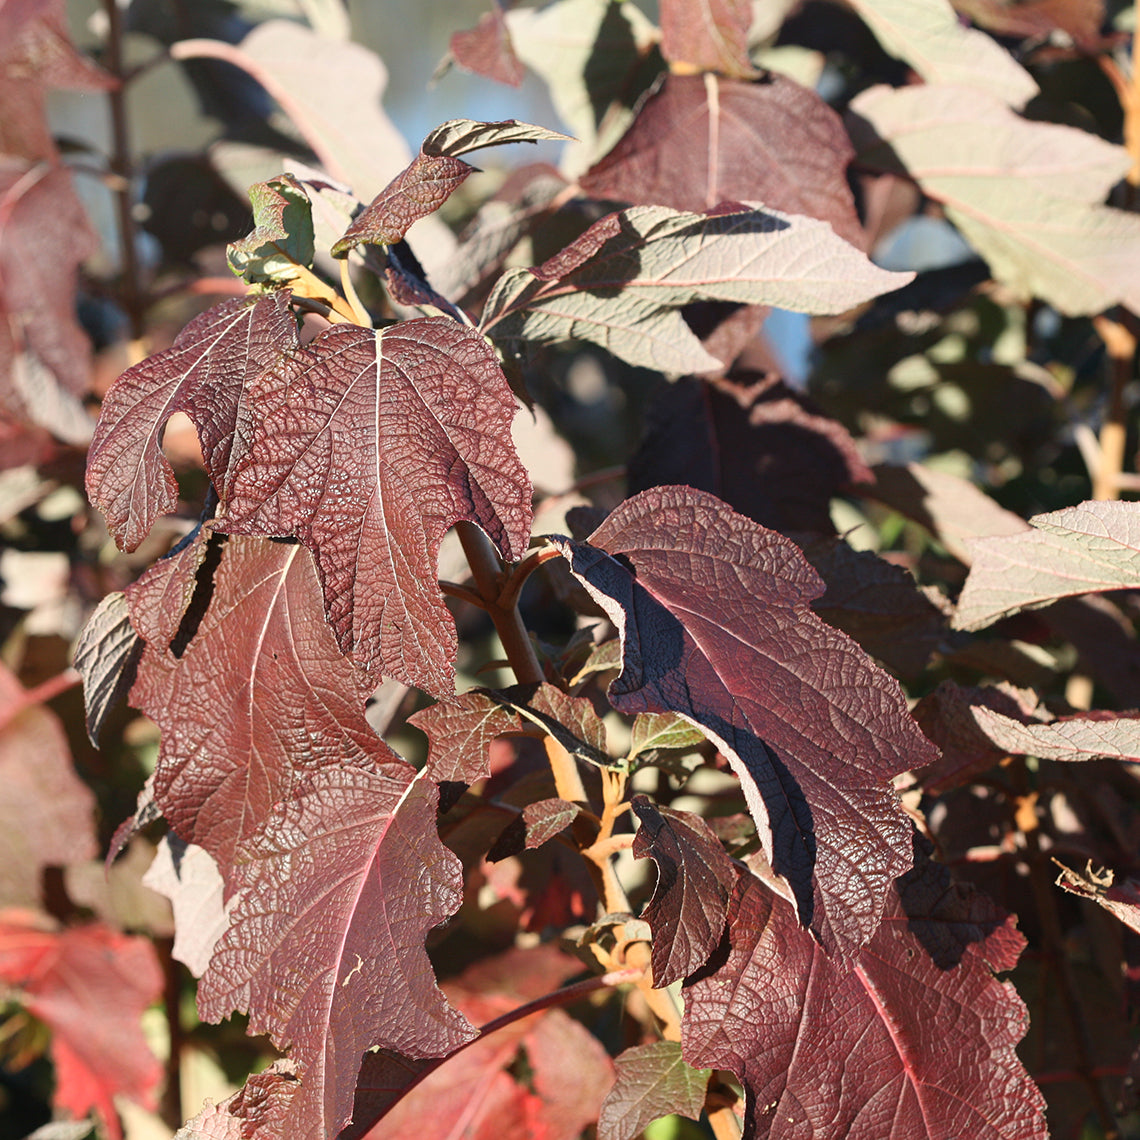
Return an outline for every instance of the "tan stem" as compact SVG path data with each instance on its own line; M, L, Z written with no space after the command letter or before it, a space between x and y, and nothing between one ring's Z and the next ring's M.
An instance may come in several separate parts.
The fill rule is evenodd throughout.
M731 1107L725 1106L708 1113L708 1121L716 1140L740 1140L742 1133L740 1121Z
M1096 500L1118 499L1120 491L1120 477L1124 464L1127 430L1124 391L1131 377L1136 346L1136 338L1124 324L1102 315L1094 318L1094 325L1105 344L1110 366L1110 385L1109 404L1099 436L1099 457L1093 477L1092 497Z

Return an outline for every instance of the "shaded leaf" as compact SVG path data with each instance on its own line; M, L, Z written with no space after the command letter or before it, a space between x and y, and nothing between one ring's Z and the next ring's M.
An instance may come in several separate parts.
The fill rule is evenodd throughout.
M823 585L790 539L758 526L703 492L674 486L645 492L623 503L585 543L557 540L572 569L622 632L623 671L609 687L610 703L621 712L676 711L695 722L717 745L738 776L767 856L793 890L800 918L830 951L850 955L874 933L890 882L910 864L909 830L889 784L895 774L933 760L933 750L910 718L900 688L848 639L816 618L809 607Z
M588 699L571 697L547 683L537 686L518 686L502 691L475 689L415 713L407 720L428 735L430 749L425 771L435 782L458 781L469 785L490 775L486 750L495 738L509 734L551 735L572 754L602 765L608 764L605 729Z
M1030 518L1031 531L976 539L971 545L975 560L962 592L954 619L955 628L976 631L1011 613L1042 606L1064 597L1140 586L1140 506L1131 502L1087 502L1072 508Z
M328 617L343 652L365 666L437 694L452 692L456 634L436 582L439 547L446 530L462 519L478 524L510 558L520 559L530 538L531 487L509 434L516 405L492 349L478 331L445 317L411 320L381 331L345 325L331 327L302 348L293 329L279 349L281 361L252 380L246 395L252 407L240 428L244 448L223 499L224 529L236 534L295 535L316 553Z
M860 490L868 497L881 502L925 527L956 558L967 565L973 561L969 540L981 535L1010 535L1026 531L1029 525L1019 516L1003 508L975 485L957 476L916 463L903 466L879 465L874 468L875 482L870 488Z
M872 477L847 430L821 412L814 403L777 378L740 374L709 383L685 378L661 390L649 412L645 436L629 464L628 482L631 494L658 485L682 483L712 493L758 523L782 531L834 532L829 510L831 499L847 484L867 481Z
M1029 73L1003 48L983 32L961 25L949 0L853 0L853 7L872 30L886 51L906 61L930 84L958 85L982 90L1019 109L1039 91L1037 85Z
M951 884L945 870L934 865L906 876L891 893L881 926L848 970L826 957L797 924L791 907L754 878L742 874L730 904L726 956L720 966L686 985L682 1045L688 1063L732 1070L746 1089L746 1135L760 1137L811 1136L817 1140L903 1140L955 1136L1045 1139L1044 1101L1014 1053L1025 1030L1026 1011L1011 985L996 982L990 971L1012 969L1024 940L989 900Z
M514 49L502 7L496 1L474 28L457 32L450 37L449 46L451 56L459 67L507 85L519 88L525 75L525 69Z
M143 880L147 886L170 900L173 911L175 928L172 956L185 964L193 975L200 978L205 971L218 941L227 928L234 901L225 902L224 883L215 861L202 847L186 843L173 834L167 834L159 844L153 861Z
M92 743L98 748L100 732L108 717L124 701L134 682L138 662L143 650L143 643L132 627L125 595L119 591L114 591L103 598L85 625L76 644L73 659L74 666L83 679L87 734Z
M1105 7L1103 0L1026 0L1022 2L1009 2L1005 0L955 0L955 8L973 20L999 35L1021 37L1046 36L1057 29L1065 32L1085 50L1095 50L1100 41L1100 30L1104 21Z
M1023 120L991 94L959 87L913 86L896 90L879 86L860 93L850 105L852 135L863 163L916 178L923 191L944 204L949 218L987 262L994 277L1025 297L1038 296L1068 316L1096 313L1118 302L1140 307L1140 272L1136 252L1140 245L1140 218L1101 204L1108 191L1127 171L1131 162L1124 149L1073 127Z
M736 883L736 871L720 842L699 815L658 806L640 794L633 797L632 808L641 823L632 847L635 858L652 858L657 868L657 881L653 896L642 915L653 931L652 958L654 988L662 988L687 977L703 967L719 943L725 927L728 901Z
M975 717L975 710L987 709L1002 713L1003 719L1012 718L1019 722L1035 719L1037 701L1034 693L1005 684L981 687L962 687L946 679L932 692L921 698L914 710L914 717L928 738L940 748L941 755L935 763L923 769L917 776L924 791L937 795L961 785L1000 762L1007 755L984 730Z
M81 863L73 863L64 869L63 879L68 898L78 906L90 910L95 916L117 929L145 932L156 938L170 938L176 933L169 901L151 889L144 880L156 854L156 845L136 835L130 842L125 856L109 865L99 858Z
M250 1013L250 1033L269 1033L279 1048L288 1045L300 1072L300 1087L291 1102L280 1135L335 1136L350 1117L356 1079L365 1049L378 1046L421 1057L442 1056L476 1035L465 1017L450 1007L437 986L423 942L429 930L455 913L463 896L459 861L440 843L435 828L436 788L406 766L390 764L382 768L325 767L312 772L244 847L229 880L238 900L199 987L199 1011L213 1022L238 1009Z
M1056 883L1068 892L1094 901L1114 915L1131 929L1140 933L1140 881L1130 875L1120 884L1115 883L1115 874L1110 868L1095 872L1090 863L1084 874L1063 866Z
M0 818L0 906L37 904L41 901L43 869L95 858L98 850L94 821L95 797L75 772L65 732L55 714L41 704L30 703L16 676L0 664Z
M696 1120L700 1118L711 1070L694 1069L683 1060L679 1042L659 1041L627 1049L615 1058L616 1080L602 1107L598 1122L598 1134L601 1140L634 1140L653 1121L667 1115L678 1114Z
M94 1107L113 1140L123 1136L113 1098L123 1094L150 1108L154 1103L154 1091L161 1077L161 1065L147 1046L140 1023L143 1012L162 994L162 975L150 940L124 935L100 923L60 930L43 915L12 908L0 912L0 984L14 991L18 1001L52 1030L51 1052L56 1074L55 1106L71 1117L83 1117Z
M519 816L506 827L487 853L486 860L493 863L526 850L534 850L553 839L568 827L578 815L581 809L578 805L559 798L551 798L527 803Z
M569 246L537 268L508 270L499 280L484 309L480 327L501 342L586 340L600 345L630 363L677 374L720 367L687 327L678 310L694 300L706 299L768 304L811 313L838 312L906 283L909 277L880 270L819 221L737 206L711 215L681 213L664 207L636 207L604 217Z
M662 53L671 64L681 63L699 71L715 72L734 78L751 78L757 75L748 54L748 35L752 22L752 5L749 0L665 0L660 6Z
M868 551L856 551L841 538L815 539L804 544L804 553L828 586L812 608L825 621L848 634L869 653L897 675L909 681L922 672L934 651L945 643L952 606L934 587L920 588L910 572Z
M696 747L705 741L704 734L687 720L673 713L644 713L636 716L632 725L630 747L627 759L631 760L648 752L659 749L686 749Z
M284 285L297 276L297 267L311 268L315 251L315 240L311 203L304 187L292 175L284 174L279 177L250 187L249 192L256 227L248 236L227 246L227 259L233 272L251 283L271 282Z
M632 127L609 153L580 179L583 190L596 197L640 205L666 206L679 211L701 212L724 202L762 202L767 210L810 217L829 223L836 234L861 249L866 243L845 174L853 152L840 118L816 93L782 76L773 75L761 82L748 83L707 74L703 76L668 75L663 86L642 106Z
M105 396L96 435L89 452L86 484L88 496L105 515L111 532L122 549L132 551L145 539L157 515L173 510L178 500L178 485L171 467L161 450L162 434L171 415L182 410L196 423L207 469L219 494L224 497L229 488L236 421L249 384L261 370L280 364L295 333L286 293L274 293L251 302L245 299L228 300L195 318L180 333L172 347L123 372Z
M236 537L222 543L206 535L177 555L153 566L128 592L132 622L147 643L131 698L163 730L153 792L162 814L181 838L204 848L217 863L232 895L235 858L253 841L279 804L289 802L302 778L321 767L375 769L404 780L411 771L374 733L364 717L364 703L375 687L367 675L342 657L322 615L319 586L311 555L299 545Z

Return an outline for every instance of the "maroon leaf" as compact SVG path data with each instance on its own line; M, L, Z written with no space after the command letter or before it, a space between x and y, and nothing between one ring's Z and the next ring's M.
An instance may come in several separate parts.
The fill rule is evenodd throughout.
M369 669L380 670L435 694L453 692L454 626L435 581L439 547L445 531L460 519L479 524L509 557L520 558L530 538L531 485L510 438L515 402L491 347L477 330L440 317L407 321L383 332L346 325L331 327L303 348L292 338L276 367L262 371L246 389L251 410L238 426L244 445L223 503L225 529L238 534L295 535L316 552L328 619L344 652Z
M317 770L272 815L263 830L245 845L230 880L237 898L228 929L219 942L198 991L201 1016L215 1022L236 1009L250 1013L250 1033L269 1033L279 1048L289 1046L300 1073L300 1084L280 1134L334 1137L351 1116L354 1087L364 1051L374 1045L421 1057L442 1056L476 1034L464 1016L450 1007L438 987L422 941L429 930L452 915L463 898L459 861L440 843L435 828L436 788L402 763L379 770L332 766Z
M598 1124L598 1134L608 1140L635 1140L651 1122L664 1116L676 1114L698 1120L703 1109L710 1070L695 1070L682 1059L680 1044L669 1041L660 1041L627 1049L615 1059L616 1080L601 1109Z
M792 908L753 877L742 875L730 904L727 953L722 965L686 985L682 1046L688 1063L732 1070L741 1079L747 1094L746 1136L777 1138L811 1136L815 1140L906 1140L952 1136L1045 1140L1042 1097L1018 1061L1014 1048L1025 1030L1026 1012L1011 985L996 982L990 971L1013 967L1024 940L987 899L952 886L944 869L932 865L908 875L891 894L881 926L848 969L827 957L797 925Z
M24 424L37 424L69 443L84 445L90 438L91 422L78 399L89 390L91 347L75 316L75 292L78 265L98 248L98 241L72 183L70 172L60 167L29 164L0 155L0 412ZM0 89L1 120L11 121L11 110L4 103Z
M440 702L407 718L429 736L428 776L436 782L455 781L471 784L490 775L486 751L493 740L500 736L519 733L554 736L570 752L600 764L609 763L604 726L587 698L572 698L554 686L546 683L539 686L519 686L500 692L473 689L447 702Z
M514 87L520 87L525 74L525 69L514 50L502 8L495 2L490 11L484 14L475 28L454 33L450 40L450 54L461 68Z
M226 301L189 322L172 346L124 372L107 393L88 459L87 494L103 512L119 546L133 551L148 533L156 517L176 507L178 490L173 471L161 450L162 435L169 417L179 410L188 414L197 426L207 468L219 494L224 498L229 486L235 424L249 383L260 371L280 363L296 336L286 292L277 292L250 302L244 298Z
M53 711L30 701L16 677L0 664L0 818L0 906L39 904L41 900L43 870L50 866L63 866L96 857L98 849L94 825L95 797L75 773L65 731Z
M726 919L728 901L736 882L736 871L718 839L698 815L656 806L643 795L636 795L631 804L641 823L632 848L636 858L653 858L658 875L653 897L642 915L653 931L652 960L654 986L659 989L689 976L705 964L721 940Z
M661 485L680 483L711 492L754 521L777 530L834 532L829 513L830 501L842 486L872 479L848 432L779 379L744 376L708 383L687 378L662 390L652 408L646 434L629 467L630 493Z
M30 911L12 909L0 912L0 983L15 990L18 1000L52 1030L52 1053L56 1074L55 1106L70 1116L83 1117L94 1107L113 1140L121 1140L122 1134L113 1098L123 1094L147 1107L153 1107L155 1089L161 1077L161 1065L148 1048L139 1022L143 1013L162 993L162 975L151 943L145 938L129 937L99 923L61 931L46 917Z
M699 71L717 72L733 78L752 78L757 74L748 56L748 34L752 21L752 6L749 0L663 0L660 9L662 53L669 62L686 64Z
M726 201L755 202L792 214L802 214L829 222L838 235L860 248L866 243L844 172L854 153L839 117L815 93L780 75L755 83L716 77L669 75L662 88L645 103L629 131L607 155L580 179L583 189L592 196L636 204L664 205L678 210L700 212Z
M304 547L249 538L211 539L207 535L153 568L128 590L132 622L147 644L130 699L163 730L154 791L161 812L181 838L204 848L216 861L232 892L233 861L306 774L322 767L375 769L403 781L411 771L376 737L364 717L364 703L374 687L367 675L342 657L324 621L313 560ZM185 621L196 578L202 578L192 611ZM195 635L183 646L190 623ZM199 613L205 595L209 606Z
M569 826L581 811L577 804L555 797L526 804L518 818L508 825L488 852L486 858L492 863L527 850L533 850L552 840Z
M909 828L889 784L893 775L932 760L934 751L910 718L900 688L844 635L823 624L808 608L823 588L817 576L791 541L744 518L704 492L674 486L645 492L623 503L585 543L557 540L573 570L622 632L623 671L608 689L611 702L621 712L677 711L700 726L722 751L740 780L767 855L794 892L799 916L831 952L852 953L874 933L890 882L910 865Z

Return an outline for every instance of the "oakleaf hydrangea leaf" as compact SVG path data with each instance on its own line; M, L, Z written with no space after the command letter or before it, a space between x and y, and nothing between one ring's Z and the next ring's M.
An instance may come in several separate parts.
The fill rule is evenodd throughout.
M849 639L814 616L809 603L822 593L822 584L793 542L740 516L712 496L683 486L646 490L623 504L584 542L556 539L575 574L620 630L623 671L609 687L610 703L621 712L675 711L694 721L717 746L738 776L769 862L791 887L800 919L830 951L850 956L874 934L891 882L910 865L910 829L889 783L896 774L934 760L934 750L910 717L902 690Z
M276 178L250 187L249 194L253 209L255 228L247 237L227 246L227 258L234 273L251 283L287 283L297 276L297 267L311 268L315 250L315 242L311 203L303 186L292 175L284 174Z
M627 1049L615 1059L616 1077L613 1087L602 1106L598 1124L598 1134L608 1140L635 1140L651 1122L674 1113L697 1121L702 1111L711 1070L694 1069L684 1061L679 1042L658 1041Z
M662 53L671 64L679 64L697 71L713 72L736 78L753 78L757 73L748 56L748 34L752 21L752 5L749 0L663 0L660 6Z

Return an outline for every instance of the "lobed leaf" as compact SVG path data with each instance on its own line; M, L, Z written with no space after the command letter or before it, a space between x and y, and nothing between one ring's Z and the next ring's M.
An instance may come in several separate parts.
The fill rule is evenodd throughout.
M1060 598L1140 586L1140 507L1132 503L1090 501L1075 507L1030 518L1030 531L977 539L971 544L974 560L953 619L956 628L968 630L982 629L1005 615L1050 604Z
M423 942L427 932L456 912L463 896L460 861L439 842L435 824L437 789L406 766L391 764L384 768L325 767L315 770L273 812L260 832L244 845L229 880L237 901L199 988L199 1010L205 1019L215 1021L238 1009L250 1013L250 1033L269 1033L278 1047L289 1047L301 1081L276 1136L334 1137L350 1119L357 1076L365 1050L377 1046L420 1057L442 1056L474 1037L476 1031L439 991Z
M682 486L646 491L622 504L586 542L556 539L573 572L616 624L622 637L622 672L609 688L610 703L621 712L676 711L695 723L715 742L739 778L767 856L795 895L797 913L830 952L850 956L874 934L891 881L909 865L909 829L889 784L894 775L933 760L933 750L909 716L901 690L844 635L823 624L809 609L823 589L817 576L791 541L738 515L711 496Z
M314 560L303 546L253 538L211 539L207 532L178 554L155 565L127 591L132 623L147 643L130 700L163 730L153 792L162 814L182 840L199 845L216 861L232 896L235 861L310 773L323 768L376 770L406 781L412 771L374 735L364 716L364 702L375 687L367 675L344 658L324 620Z
M616 1079L602 1106L598 1122L598 1134L601 1140L635 1140L651 1122L674 1113L697 1121L702 1111L711 1070L694 1069L682 1059L680 1044L672 1041L659 1041L626 1049L615 1059Z
M657 881L652 898L642 914L653 931L652 952L653 984L659 989L690 976L704 966L720 942L725 926L729 898L735 886L736 870L717 837L698 815L653 804L646 796L638 794L632 799L632 808L641 823L632 847L635 858L652 858L657 868Z
M892 890L879 930L848 967L826 956L797 925L792 908L756 879L742 873L730 903L726 955L720 965L686 984L682 1045L688 1063L731 1070L746 1090L745 1134L750 1137L783 1138L810 1136L817 1140L931 1140L950 1136L1045 1140L1044 1101L1014 1052L1026 1024L1026 1011L1011 985L996 982L990 971L1012 969L1024 940L989 900L951 884L943 868L931 864L908 875Z
M962 25L949 0L852 0L852 5L877 38L885 50L909 63L927 83L974 88L987 92L1012 107L1020 108L1040 91L1033 78L1008 52L984 32Z
M866 239L857 216L845 171L854 154L840 118L815 92L783 76L771 75L759 83L705 76L670 75L640 109L633 124L611 151L579 179L583 190L594 197L637 205L660 206L693 213L709 210L724 202L762 202L766 209L783 214L803 215L828 223L839 237L861 249Z
M720 366L687 328L678 310L692 301L705 299L767 304L812 313L839 312L906 283L907 276L881 270L833 233L827 225L812 219L738 207L712 215L688 214L661 207L635 207L603 218L565 249L537 268L507 270L485 305L480 327L501 342L583 339L600 345L629 363L669 372L707 371Z
M1107 192L1130 168L1125 150L1073 127L1022 119L993 95L963 87L913 86L896 90L877 86L861 93L850 104L850 125L862 162L916 179L923 191L944 204L949 218L987 262L994 277L1025 297L1037 296L1069 316L1097 313L1115 303L1140 306L1140 273L1136 251L1140 246L1140 218L1101 204Z
M39 913L14 908L0 911L0 983L52 1031L51 1053L57 1078L53 1104L69 1116L82 1117L95 1108L112 1140L123 1140L114 1098L121 1094L151 1108L163 1068L148 1046L141 1027L142 1014L163 992L162 974L151 942L144 938L127 936L99 922L62 930Z

